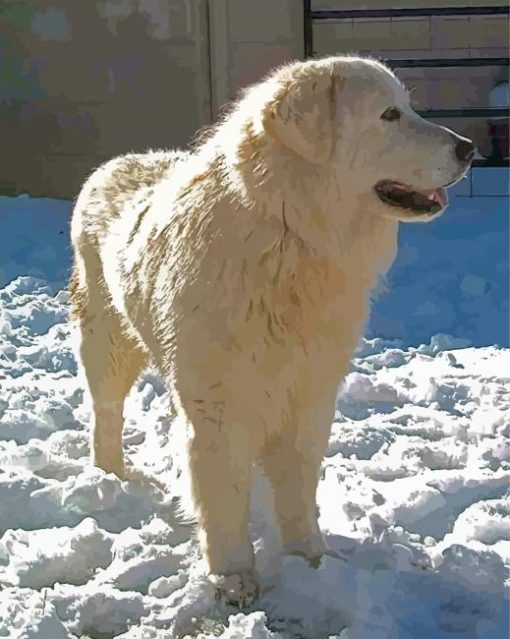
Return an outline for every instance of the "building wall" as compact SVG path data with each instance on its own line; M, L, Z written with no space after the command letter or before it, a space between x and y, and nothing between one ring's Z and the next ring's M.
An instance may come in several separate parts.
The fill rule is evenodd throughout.
M484 16L446 16L343 19L331 21L315 21L313 25L313 54L319 56L337 53L356 53L388 59L459 58L486 57L508 57L509 43L508 15L488 15ZM508 80L508 69L495 66L480 66L459 68L418 68L398 69L397 74L412 91L412 103L419 109L489 108L489 93L497 83ZM327 9L373 9L411 7L454 7L507 5L499 0L476 0L469 2L462 0L428 0L394 0L388 3L377 0L365 0L359 3L352 0L312 0L312 10ZM486 120L479 119L447 119L439 123L458 130L473 139L483 155L490 153L491 147Z
M425 7L429 8L436 7L459 7L464 8L467 6L490 6L501 5L506 6L505 2L500 0L398 0L311 0L311 6L312 10L325 9L371 9L390 8Z
M304 54L304 32L303 3L299 0L212 0L210 4L211 20L211 56L213 84L213 102L215 113L219 112L224 104L237 95L239 89L257 81L273 67L292 59L302 59Z
M237 95L240 88L256 81L275 65L304 56L303 1L295 0L54 0L50 3L37 0L1 0L0 11L0 138L4 152L0 154L0 193L68 197L75 197L85 177L101 162L117 154L150 148L186 146L197 130L218 118L224 105ZM509 35L505 16L474 18L438 18L344 21L314 24L315 53L358 52L384 57L436 57L507 56ZM505 75L501 69L487 67L466 69L406 69L398 73L414 91L414 100L419 108L450 108L488 105L488 92ZM391 3L367 0L361 4L352 0L313 0L311 8L343 8L423 6L423 0L395 0ZM485 121L465 122L466 132L482 147L487 141ZM445 6L445 0L430 0L426 6ZM476 0L476 4L502 4L501 0ZM466 6L462 0L448 0L448 5Z
M199 129L213 120L226 102L235 95L240 87L257 79L271 67L287 59L303 55L303 30L302 3L295 0L142 0L52 0L51 4L33 0L2 0L0 8L0 136L4 152L0 154L0 193L74 197L84 179L99 163L117 154L151 148L185 146Z
M119 153L153 147L181 145L186 143L191 133L211 118L210 103L206 2L201 0L101 0L83 2L54 0L50 3L4 0L0 8L0 42L4 63L0 78L0 139L9 152L0 154L0 190L5 193L28 192L33 195L74 197L86 175L103 160Z

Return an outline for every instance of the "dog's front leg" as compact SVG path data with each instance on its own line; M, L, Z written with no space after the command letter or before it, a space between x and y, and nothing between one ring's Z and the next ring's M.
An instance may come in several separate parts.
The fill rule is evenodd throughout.
M319 528L317 518L316 493L319 480L321 463L326 450L333 417L336 392L336 383L328 388L304 388L301 394L297 393L294 422L276 438L267 445L262 458L263 467L272 485L274 496L275 509L285 553L299 555L305 558L313 565L317 565L322 555L328 551Z
M196 401L189 411L191 437L188 442L189 461L192 491L200 528L199 535L204 555L208 563L212 580L216 583L219 595L229 603L242 607L250 605L258 596L258 588L254 573L253 549L249 537L249 503L252 475L253 447L250 440L250 434L246 426L231 419L224 401Z

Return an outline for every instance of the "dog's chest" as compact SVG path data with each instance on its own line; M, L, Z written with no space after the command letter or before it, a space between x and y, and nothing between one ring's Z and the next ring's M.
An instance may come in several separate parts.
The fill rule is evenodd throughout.
M348 296L348 284L346 274L338 265L329 260L305 256L300 258L294 269L281 275L271 293L271 307L288 337L296 339L305 349L310 346L312 340L328 339L333 337L341 322L343 306Z
M347 341L356 343L358 336L357 317L363 317L363 301L349 292L348 277L340 267L326 260L305 256L287 263L263 264L262 270L252 271L252 277L247 276L238 290L237 313L229 319L225 316L227 332L233 341L232 346L250 360L259 370L271 375L277 375L281 367L286 367L300 353L307 358L315 355L338 352L339 345Z

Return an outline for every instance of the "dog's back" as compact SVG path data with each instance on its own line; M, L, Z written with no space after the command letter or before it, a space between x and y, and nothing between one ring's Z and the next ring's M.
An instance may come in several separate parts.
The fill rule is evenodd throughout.
M136 207L131 206L138 194L144 192L146 196L153 187L166 178L170 177L174 166L189 157L189 153L181 151L152 151L145 153L123 155L110 160L95 170L85 183L77 200L73 213L71 229L71 235L75 251L75 260L72 271L70 285L73 317L82 317L85 311L84 301L87 287L85 274L80 265L81 254L91 252L96 254L106 235L111 223L125 217L124 223L135 230L140 219L137 215ZM98 273L99 279L104 280L104 273Z

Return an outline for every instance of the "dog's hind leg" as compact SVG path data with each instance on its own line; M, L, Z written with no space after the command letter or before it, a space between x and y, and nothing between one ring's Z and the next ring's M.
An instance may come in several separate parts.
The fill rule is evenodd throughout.
M132 386L146 362L146 356L134 338L130 337L123 326L119 315L112 307L101 276L97 269L100 260L93 258L80 263L81 257L77 255L77 264L80 268L75 272L72 284L72 297L81 333L80 354L92 400L93 410L93 420L91 432L91 451L93 463L107 472L112 472L122 478L124 474L124 466L122 444L123 414L124 401Z

